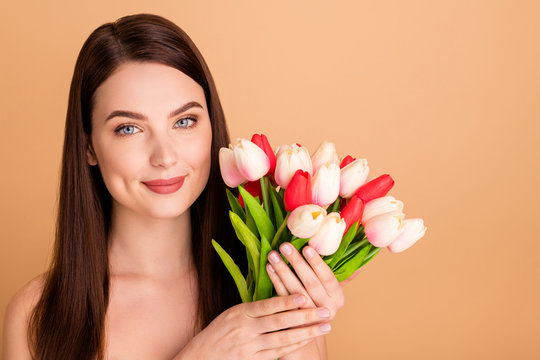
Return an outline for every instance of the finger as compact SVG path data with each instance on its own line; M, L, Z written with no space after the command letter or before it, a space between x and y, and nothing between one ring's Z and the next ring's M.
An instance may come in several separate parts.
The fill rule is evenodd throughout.
M289 295L290 294L283 283L280 278L276 273L274 268L273 268L271 264L267 264L267 272L272 283L275 289L277 294L281 296Z
M280 246L280 250L291 264L310 296L315 302L320 301L324 302L324 299L331 296L321 282L324 279L320 279L313 268L308 264L304 258L292 244L288 243L284 243ZM335 277L332 272L332 277Z
M310 308L297 310L293 310L275 314L269 315L259 318L257 325L257 331L261 333L266 333L291 328L293 327L310 325L317 322L328 320L330 316L330 311L327 309L322 307L320 308Z
M268 259L272 266L275 270L280 279L289 293L295 293L304 294L308 297L310 296L298 278L285 263L279 254L279 253L274 250L268 254Z
M302 251L305 258L311 267L330 296L342 296L342 292L338 281L334 274L330 268L316 251L314 248L308 245L304 247Z
M328 322L324 322L304 327L300 327L292 329L278 331L260 335L257 340L260 349L269 349L281 347L294 344L298 342L326 334L330 331L331 327Z
M245 303L244 307L244 311L247 316L254 317L259 317L268 315L288 310L297 309L304 304L307 300L306 295L294 294L293 295L272 297L273 298L266 299Z
M260 351L256 353L254 359L259 360L275 359L280 358L314 341L314 337L297 343L278 348L271 349Z

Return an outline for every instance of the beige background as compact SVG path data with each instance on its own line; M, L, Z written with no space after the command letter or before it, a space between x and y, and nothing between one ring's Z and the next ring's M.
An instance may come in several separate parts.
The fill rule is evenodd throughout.
M233 139L266 132L273 146L297 141L314 151L321 140L335 141L340 157L349 154L368 159L373 176L389 172L397 182L390 194L405 202L406 217L423 217L428 227L427 235L408 251L396 255L383 250L346 289L346 305L334 321L328 340L330 359L540 359L540 275L538 221L539 214L540 155L540 1L382 1L330 2L174 1L151 4L147 1L99 1L84 5L70 1L2 2L0 10L1 77L0 164L1 274L0 307L1 314L13 293L46 267L52 245L63 131L69 86L78 51L91 31L101 24L131 13L152 12L173 20L190 35L206 59L214 75Z

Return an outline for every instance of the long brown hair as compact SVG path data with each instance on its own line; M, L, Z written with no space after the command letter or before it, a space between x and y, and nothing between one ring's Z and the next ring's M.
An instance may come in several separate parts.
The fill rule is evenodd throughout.
M114 22L104 24L93 31L81 48L75 67L69 94L62 162L58 212L53 257L45 279L42 295L32 313L29 324L28 339L34 359L101 359L104 355L104 325L109 296L108 234L111 211L111 197L105 186L98 166L87 165L86 151L92 130L91 117L96 89L121 64L127 61L147 61L158 62L178 69L196 81L204 90L212 126L211 169L206 187L191 207L192 251L198 277L198 312L195 328L203 328L228 307L241 302L234 283L211 245L211 238L215 237L235 259L244 259L245 252L238 244L228 218L228 204L224 185L219 170L218 155L220 147L226 147L230 141L223 112L212 76L201 54L187 34L172 22L160 16L151 14L138 14L123 17ZM245 261L238 264L245 271Z

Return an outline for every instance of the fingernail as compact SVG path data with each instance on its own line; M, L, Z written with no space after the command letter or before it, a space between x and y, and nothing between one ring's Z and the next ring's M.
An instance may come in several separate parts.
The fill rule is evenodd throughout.
M268 269L273 273L275 273L275 269L273 268L271 264L268 264Z
M307 258L312 258L315 254L314 250L310 247L306 247L304 253Z
M297 305L300 305L304 303L305 301L305 297L302 295L296 296L294 300Z
M290 255L292 252L291 245L287 244L284 244L280 246L280 248L281 252L286 255Z
M328 309L324 308L318 310L318 316L321 318L328 318L330 315L330 313Z
M321 324L319 327L320 331L325 332L329 332L331 328L331 325L328 323L324 324Z
M270 252L268 257L269 259L272 263L277 263L278 261L279 263L280 257L277 253L278 252L273 251L271 252Z

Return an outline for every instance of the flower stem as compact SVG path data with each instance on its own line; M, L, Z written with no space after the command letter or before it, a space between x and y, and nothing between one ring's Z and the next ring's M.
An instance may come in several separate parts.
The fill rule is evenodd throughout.
M277 231L272 241L271 246L272 249L275 249L278 241L280 237L286 226L287 222L290 212L287 212L287 214L281 225Z

